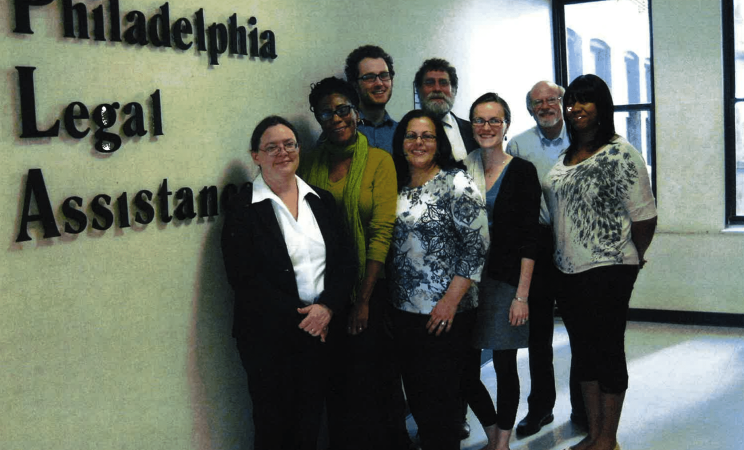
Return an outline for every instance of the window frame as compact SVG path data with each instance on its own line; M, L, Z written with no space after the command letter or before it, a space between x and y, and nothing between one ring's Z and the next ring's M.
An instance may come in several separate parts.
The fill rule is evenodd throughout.
M649 157L648 163L651 167L651 178L652 190L658 203L657 190L656 148L655 111L655 88L652 17L652 0L648 0L647 8L649 25L649 36L650 74L651 82L648 87L649 101L635 104L615 104L615 112L647 111L649 115L648 134L649 147L648 151ZM565 87L569 84L566 23L565 18L565 5L589 3L609 0L553 0L552 5L553 39L554 57L554 76L557 84ZM727 1L733 4L733 0L722 0Z
M744 225L744 216L736 215L736 198L737 194L736 187L736 128L736 103L744 102L744 98L736 99L736 92L735 33L734 0L722 0L722 16L723 60L724 122L725 170L725 207L726 215L725 220L726 226Z

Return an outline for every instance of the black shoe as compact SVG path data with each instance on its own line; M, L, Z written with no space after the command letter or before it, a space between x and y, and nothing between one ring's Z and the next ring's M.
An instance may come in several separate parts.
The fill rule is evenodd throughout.
M407 450L422 450L421 446L418 444L412 441L408 441L410 442L407 445Z
M409 436L407 432L398 437L400 438L395 441L395 444L391 448L398 450L422 450L420 445L416 442Z
M543 426L553 422L554 418L553 414L550 412L542 415L538 415L528 412L524 419L520 421L516 429L516 433L521 436L528 436L538 433Z
M471 431L471 429L467 421L463 421L458 428L459 440L463 440L467 439L470 435Z
M585 431L588 430L588 421L586 415L578 413L572 411L570 415L570 419L573 424Z

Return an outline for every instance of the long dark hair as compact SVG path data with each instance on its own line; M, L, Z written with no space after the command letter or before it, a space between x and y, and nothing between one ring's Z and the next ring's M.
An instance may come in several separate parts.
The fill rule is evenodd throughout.
M585 103L594 103L597 109L598 129L591 146L591 150L596 150L612 141L616 136L614 122L614 104L610 90L605 82L599 77L593 74L586 74L576 78L566 89L563 101L565 117L566 113L566 107L572 105L576 102ZM570 156L577 150L578 135L567 120L567 133L571 143L566 153Z
M440 169L445 170L456 168L462 170L466 170L465 165L461 162L455 160L452 153L452 148L446 134L441 120L432 114L422 110L412 110L403 117L396 128L393 139L393 158L397 174L398 192L410 182L410 171L403 148L404 144L404 140L408 125L413 119L422 118L427 118L432 121L435 127L437 150L434 158L434 162Z

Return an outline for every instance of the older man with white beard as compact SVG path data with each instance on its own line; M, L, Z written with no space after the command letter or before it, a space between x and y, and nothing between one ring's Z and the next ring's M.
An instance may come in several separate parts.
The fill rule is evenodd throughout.
M425 61L415 76L415 84L423 110L430 112L440 118L443 122L445 131L452 147L453 156L458 160L462 160L471 152L479 147L473 136L473 132L470 122L456 117L451 111L454 104L458 86L458 78L455 68L443 59L433 58Z
M554 267L552 262L553 240L550 217L544 197L541 202L540 221L539 252L535 264L529 297L530 313L529 361L531 380L531 390L528 399L528 415L517 425L517 435L528 436L536 433L544 426L554 420L552 413L556 398L552 342L553 337L554 289L553 285ZM536 167L540 180L546 175L569 145L563 118L562 97L565 89L549 81L539 81L526 95L526 106L537 125L510 139L505 152L532 162ZM585 427L586 418L579 384L572 379L570 385L572 411L571 420Z

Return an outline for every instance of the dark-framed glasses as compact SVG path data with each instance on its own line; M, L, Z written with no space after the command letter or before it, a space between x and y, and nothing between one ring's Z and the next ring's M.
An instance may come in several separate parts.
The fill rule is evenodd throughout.
M558 96L560 97L552 97L545 99L539 99L533 100L532 99L531 104L533 108L539 107L544 103L550 106L558 105L562 97Z
M422 133L420 136L415 133L411 132L404 135L404 140L410 142L416 142L420 137L423 142L427 143L436 142L436 135L429 133Z
M477 117L473 119L472 124L477 127L483 127L487 123L492 127L502 127L505 122L504 120L497 118L492 118L487 120L481 117Z
M378 74L370 73L363 75L357 79L367 83L372 83L378 78L383 82L391 81L393 75L389 72L385 71Z
M299 151L299 145L296 141L288 140L281 144L270 144L259 150L266 152L269 156L273 157L277 156L282 149L288 153L293 153Z
M423 81L423 85L425 86L432 87L436 86L438 81L439 86L443 87L447 87L451 84L449 80L443 78L438 80L433 78L428 78Z
M328 121L332 119L334 115L338 115L341 118L347 117L354 108L354 105L343 105L334 110L326 110L316 113L317 118L322 121Z

